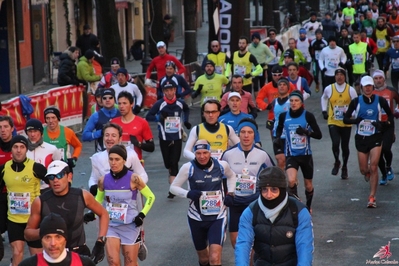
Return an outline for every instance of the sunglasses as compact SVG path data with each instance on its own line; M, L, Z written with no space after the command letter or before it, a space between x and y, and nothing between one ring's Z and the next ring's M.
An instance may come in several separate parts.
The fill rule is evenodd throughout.
M282 73L272 73L272 76L282 76Z
M391 42L395 43L399 42L399 40L396 40Z
M172 61L167 61L165 65L165 67L166 67L170 66L175 67L175 63Z
M213 114L215 114L219 112L220 111L214 110L212 111L204 111L204 113L208 115Z
M109 96L111 97L102 97L103 100L111 100L115 97Z
M277 187L262 187L261 190L262 193L268 193L266 192L271 191L273 193L277 193L279 192L279 188Z
M64 171L61 172L55 175L48 175L47 178L52 181L56 178L58 179L62 179L64 176L66 172Z
M217 45L213 45L210 47L220 47Z

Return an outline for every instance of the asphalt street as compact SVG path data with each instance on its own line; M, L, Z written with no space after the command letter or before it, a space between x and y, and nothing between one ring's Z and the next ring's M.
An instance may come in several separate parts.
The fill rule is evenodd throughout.
M306 102L306 109L315 115L324 136L321 140L311 140L315 168L314 173L314 183L315 191L312 208L313 212L312 216L314 227L314 265L354 265L377 264L399 264L399 246L398 199L399 176L386 186L379 186L376 198L378 207L374 209L366 209L369 190L369 184L365 182L358 169L357 156L354 145L353 130L350 145L351 153L349 161L349 180L341 180L340 176L331 176L331 170L334 162L331 150L331 143L327 125L321 114L320 103L321 92L313 94ZM167 171L164 167L158 143L156 124L150 123L155 137L156 149L153 153L144 153L145 167L149 176L148 184L156 196L156 200L151 210L145 220L145 236L148 249L148 257L140 265L164 266L187 265L198 265L197 256L192 243L187 223L187 217L188 199L178 198L171 200L166 198L169 187ZM94 144L86 142L82 153L78 161L74 176L73 186L87 188L87 183L91 170L90 157L94 150ZM266 151L273 155L269 131L265 127L267 112L259 113L258 119L261 140ZM223 251L223 265L234 265L234 251L227 236ZM92 247L97 236L97 229L96 222L86 225L87 244ZM372 257L384 246L390 244L391 257L382 259ZM193 125L200 122L198 104L191 108L190 121ZM398 176L399 168L397 155L398 145L396 142L392 149L394 153L393 169ZM5 243L6 249L4 258L0 265L9 265L11 254L7 239ZM304 199L303 178L299 174L299 195ZM181 165L188 160L181 158ZM105 261L98 265L108 265ZM26 248L24 256L28 256Z

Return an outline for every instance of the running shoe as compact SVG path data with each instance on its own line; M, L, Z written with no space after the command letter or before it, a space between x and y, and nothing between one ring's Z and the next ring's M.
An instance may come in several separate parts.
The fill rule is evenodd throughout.
M348 170L346 166L343 166L341 170L341 179L348 179Z
M369 182L370 178L370 173L366 173L368 174L364 175L364 178L366 182Z
M380 182L379 180L379 185L387 185L388 183L387 176L382 176Z
M170 192L169 193L167 197L167 198L172 199L176 196Z
M392 181L395 177L395 176L391 167L387 167L386 169L387 173L387 179L388 181Z
M320 88L319 83L316 83L315 91L317 94L320 90Z
M331 172L332 175L337 175L339 171L340 165L341 165L340 161L336 161L334 164L334 166Z
M367 203L367 208L375 208L377 207L375 197L373 196L369 196L368 205Z

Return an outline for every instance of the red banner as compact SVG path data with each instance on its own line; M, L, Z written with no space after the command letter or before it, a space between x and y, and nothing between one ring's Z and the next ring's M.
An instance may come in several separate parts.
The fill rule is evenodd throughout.
M29 96L32 99L31 104L34 110L30 118L36 118L45 123L44 116L44 109L49 106L56 106L60 109L61 117L61 125L69 126L81 123L82 119L83 97L83 92L86 88L82 86L66 86L62 87L54 88L44 92ZM0 115L7 115L12 117L14 121L17 132L18 131L24 130L26 120L22 113L22 109L20 104L19 97L16 97L2 103L2 111L0 111Z

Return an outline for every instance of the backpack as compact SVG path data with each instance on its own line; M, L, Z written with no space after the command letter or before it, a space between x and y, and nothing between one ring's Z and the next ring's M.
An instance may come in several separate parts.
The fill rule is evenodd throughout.
M293 222L295 228L297 228L298 224L298 208L296 203L296 199L293 199L295 198L289 196L288 199L288 207L290 210L292 214ZM257 219L259 210L260 209L259 204L254 204L254 206L252 210L253 214L252 226L253 225L254 227L257 223Z

